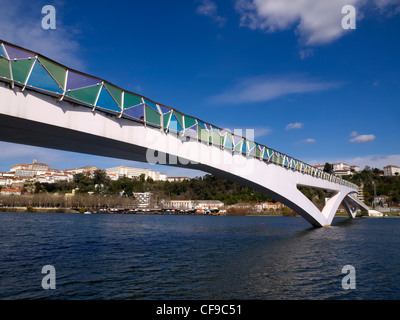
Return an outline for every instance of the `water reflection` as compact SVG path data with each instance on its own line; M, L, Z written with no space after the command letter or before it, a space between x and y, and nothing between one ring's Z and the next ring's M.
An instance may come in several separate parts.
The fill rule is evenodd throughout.
M95 299L333 299L393 298L398 296L400 280L397 265L400 255L400 248L395 244L400 227L400 219L382 220L336 218L332 227L314 229L300 218L270 217L229 217L151 216L18 215L0 215L0 254L3 260L0 266L0 298ZM45 293L40 286L42 265L53 264L57 267L57 291ZM342 267L349 264L357 269L357 291L344 291L341 286Z

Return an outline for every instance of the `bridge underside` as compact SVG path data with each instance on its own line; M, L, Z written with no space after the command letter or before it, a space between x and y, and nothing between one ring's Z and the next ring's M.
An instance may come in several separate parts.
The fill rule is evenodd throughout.
M355 217L356 208L369 209L349 195L356 190L270 163L232 153L217 147L194 141L188 141L177 135L166 133L159 129L147 127L142 124L117 118L117 117L71 103L55 99L36 92L22 92L16 87L13 91L3 84L0 87L0 139L7 142L122 159L149 163L149 150L158 150L151 153L162 159L165 154L168 160L164 164L204 171L224 177L255 189L283 203L302 216L314 226L318 227L330 225L339 206L342 202L351 218ZM333 195L321 212L312 202L296 188L301 185L330 190ZM180 161L169 161L168 157L174 158L179 157Z

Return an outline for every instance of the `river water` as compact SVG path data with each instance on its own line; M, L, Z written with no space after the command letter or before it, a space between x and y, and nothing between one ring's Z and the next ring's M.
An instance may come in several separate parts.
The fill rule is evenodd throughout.
M344 218L336 218L332 227L315 229L301 218L285 217L225 217L203 216L123 215L93 215L18 213L0 213L0 300L34 299L65 300L132 300L286 300L357 299L396 300L400 298L400 247L398 243L400 219L392 218L362 218L351 220ZM50 264L55 270L56 290L46 290L42 289L42 267ZM356 289L344 290L341 282L347 275L342 272L342 267L352 265L355 271L351 280Z

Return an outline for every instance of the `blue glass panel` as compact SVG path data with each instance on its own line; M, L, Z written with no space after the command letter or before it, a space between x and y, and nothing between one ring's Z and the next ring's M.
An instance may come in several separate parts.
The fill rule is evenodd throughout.
M175 116L176 115L172 114L169 124L168 128L171 130L179 132L183 131L183 129L179 122Z
M197 120L198 124L203 128L205 129L206 127L204 123L204 122Z
M214 127L212 127L212 131L213 130L219 135L221 135L220 130L218 128Z
M31 74L27 83L28 86L30 86L61 94L63 93L63 91L45 69L40 65L38 61L36 61Z
M159 112L157 107L156 104L146 99L144 99L144 102L153 109L158 112Z
M144 121L144 104L140 104L140 105L129 108L124 110L124 114L139 120Z
M234 147L231 139L228 133L225 137L224 147L225 146L227 148L233 149Z
M4 46L7 52L9 57L11 60L16 59L25 59L34 58L35 56L35 54L31 53L31 52L15 48L6 44L4 44Z
M88 87L96 85L100 83L101 82L97 79L82 75L83 74L76 73L72 71L68 71L67 87L67 91L70 90L76 90L76 89Z
M242 146L242 153L247 153L248 151L247 144L246 140L244 140Z
M121 112L121 110L115 101L104 87L102 87L101 92L98 99L97 104L98 107L112 111Z

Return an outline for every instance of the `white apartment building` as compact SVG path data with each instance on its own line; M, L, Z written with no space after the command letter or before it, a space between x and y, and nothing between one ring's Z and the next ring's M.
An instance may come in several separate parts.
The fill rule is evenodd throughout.
M393 165L389 165L385 167L384 168L384 176L392 176L399 175L400 177L400 167Z
M178 182L187 181L191 179L187 177L169 177L166 179L170 182Z
M166 181L167 179L167 175L159 172L154 171L150 169L138 168L126 166L120 166L118 167L106 169L106 173L110 176L111 179L116 180L125 176L128 178L138 178L143 174L145 175L145 179L150 178L151 178L155 181Z
M340 176L343 175L351 175L352 173L349 165L345 163L335 163L331 164L333 169L333 173Z
M186 210L200 209L205 210L218 210L224 207L224 203L220 201L216 200L171 200L169 201L164 201L163 204L163 208L165 209Z

